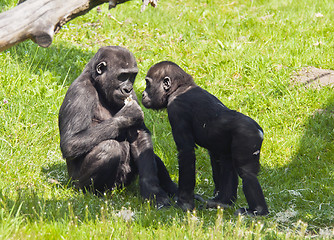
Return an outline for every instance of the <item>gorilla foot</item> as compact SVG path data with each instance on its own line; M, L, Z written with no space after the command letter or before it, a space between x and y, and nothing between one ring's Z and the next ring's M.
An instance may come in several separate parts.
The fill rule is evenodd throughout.
M156 208L157 210L166 209L171 207L171 203L169 202L167 203L156 203Z
M170 208L168 207L172 206L172 202L171 199L164 194L159 195L161 196L158 195L156 196L155 201L155 205L158 210L165 208Z
M232 205L223 203L215 199L211 199L211 200L206 201L206 208L220 208L227 209L232 207Z
M195 207L194 203L184 202L178 200L176 203L176 205L184 211L192 211Z
M237 216L239 215L248 216L254 217L259 216L265 216L269 214L269 211L265 209L253 210L244 208L240 208L236 211L235 211L234 215Z

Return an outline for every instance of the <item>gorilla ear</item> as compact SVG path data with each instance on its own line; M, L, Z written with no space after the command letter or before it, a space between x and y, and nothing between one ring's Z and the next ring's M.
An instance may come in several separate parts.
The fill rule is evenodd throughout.
M96 72L100 75L105 71L107 66L106 62L102 61L103 62L98 63L96 67Z
M167 75L163 80L163 87L165 91L168 91L170 89L171 85L171 80Z

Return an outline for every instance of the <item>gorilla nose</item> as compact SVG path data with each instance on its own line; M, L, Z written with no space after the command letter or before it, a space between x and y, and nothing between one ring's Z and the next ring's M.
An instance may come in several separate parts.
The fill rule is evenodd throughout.
M131 89L125 89L126 94L127 93L130 93L132 91L132 87Z
M123 94L127 94L131 93L131 92L133 88L131 87L126 87L122 89L123 93Z

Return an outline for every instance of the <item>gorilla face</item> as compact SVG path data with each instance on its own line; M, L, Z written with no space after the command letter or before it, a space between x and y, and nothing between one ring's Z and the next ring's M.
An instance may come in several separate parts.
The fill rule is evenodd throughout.
M170 101L176 96L186 91L189 86L192 87L196 85L193 80L191 76L188 74L176 64L172 62L168 61L162 61L152 66L149 70L145 78L146 82L146 88L143 93L142 100L143 105L147 108L158 109L166 108Z
M142 95L142 101L143 105L147 108L158 109L162 109L167 107L168 101L168 97L170 94L171 83L171 79L166 71L160 71L161 67L156 65L153 65L149 70L145 78L146 83L146 87Z
M167 94L164 89L163 83L159 82L161 81L156 81L151 78L147 76L145 79L146 83L146 88L142 95L142 101L143 105L147 108L157 109L161 109L166 108L168 102L167 101Z
M126 49L120 47L114 46L110 46L101 48L94 57L91 68L93 83L100 94L104 97L106 102L111 105L116 106L120 108L124 105L124 100L132 94L133 90L133 86L136 76L138 72L137 64L133 54Z

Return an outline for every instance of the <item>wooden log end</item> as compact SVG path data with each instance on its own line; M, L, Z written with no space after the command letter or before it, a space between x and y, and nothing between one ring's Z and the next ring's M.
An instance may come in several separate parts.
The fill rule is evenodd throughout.
M50 46L52 42L54 33L52 34L44 32L38 32L31 37L32 40L41 47L46 48Z

